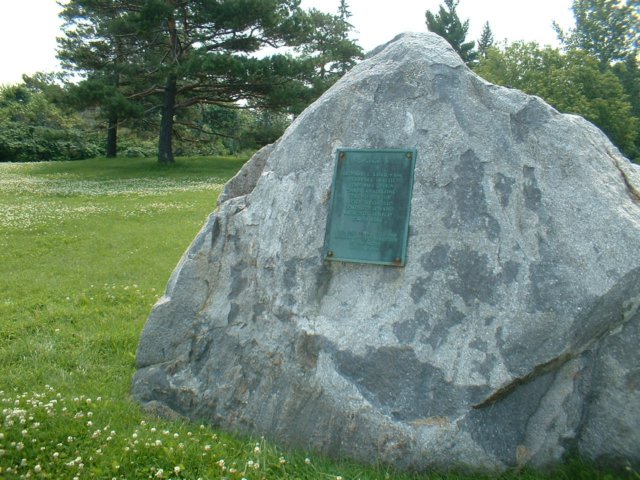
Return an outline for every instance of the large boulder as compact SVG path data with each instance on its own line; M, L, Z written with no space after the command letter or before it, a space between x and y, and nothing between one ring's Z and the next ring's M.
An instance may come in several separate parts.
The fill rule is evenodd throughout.
M410 469L462 467L495 470L528 464L539 468L560 461L567 452L639 465L640 449L640 173L598 129L580 117L560 114L537 97L487 83L470 71L442 38L427 33L401 35L358 65L299 117L275 145L260 153L228 187L224 197L181 260L145 326L138 349L133 394L138 401L239 432L261 435L287 445ZM322 253L336 153L337 148L417 148L406 267L324 261Z

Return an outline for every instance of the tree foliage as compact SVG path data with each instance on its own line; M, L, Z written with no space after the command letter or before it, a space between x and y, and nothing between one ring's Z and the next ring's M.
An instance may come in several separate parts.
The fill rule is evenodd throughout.
M85 122L77 115L55 104L53 98L35 86L43 77L26 83L0 88L0 162L18 162L56 160L75 160L98 155L100 150L93 135L87 131Z
M478 42L478 55L482 58L486 58L488 54L489 49L494 46L495 40L488 20L484 25L481 34L481 36Z
M575 20L575 27L565 33L558 24L554 22L554 27L561 42L566 48L581 50L589 53L596 57L604 64L623 60L630 54L636 55L640 38L640 0L573 0L572 9Z
M426 12L426 22L428 30L437 34L446 39L467 65L473 63L477 57L477 52L474 50L475 46L475 41L465 42L469 27L469 19L462 22L458 16L456 9L460 0L444 0L444 6L439 6L439 12L435 14L428 10Z
M633 109L623 84L612 71L602 69L597 58L582 50L572 49L564 53L551 47L541 48L535 43L514 42L503 50L490 49L487 57L476 69L477 73L493 83L517 88L527 93L540 96L557 109L563 112L581 115L602 129L617 146L629 157L635 157L637 153L635 144L638 136L638 118L633 115Z
M144 112L147 118L159 117L159 162L173 163L173 134L180 111L199 105L213 105L224 108L236 108L245 104L261 109L298 111L335 80L335 71L344 73L360 50L344 35L349 29L346 22L338 17L303 11L296 0L69 0L62 15L66 18L65 37L61 42L61 56L69 67L81 73L87 82L97 81L105 85L104 91L117 91L122 104L133 103ZM297 47L306 53L301 58L281 53L260 57L255 54L265 47L276 48L283 46ZM115 110L109 108L106 96L96 96L108 116ZM130 114L138 111L124 109Z

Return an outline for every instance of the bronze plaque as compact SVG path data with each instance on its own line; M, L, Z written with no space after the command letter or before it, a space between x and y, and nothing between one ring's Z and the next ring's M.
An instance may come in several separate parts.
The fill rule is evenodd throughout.
M417 153L416 149L392 149L374 150L338 149L332 188L331 202L327 223L324 246L324 256L326 260L401 266L405 266L409 223L415 164Z

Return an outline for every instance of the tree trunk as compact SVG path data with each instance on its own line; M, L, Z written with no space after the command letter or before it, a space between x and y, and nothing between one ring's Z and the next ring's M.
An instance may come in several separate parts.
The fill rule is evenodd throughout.
M177 82L175 74L170 74L167 78L164 91L164 97L160 128L158 162L161 164L171 164L175 162L172 145L173 129L175 109L175 104L177 89Z
M117 135L118 121L116 116L109 116L108 122L107 139L106 154L107 158L115 158L117 154Z

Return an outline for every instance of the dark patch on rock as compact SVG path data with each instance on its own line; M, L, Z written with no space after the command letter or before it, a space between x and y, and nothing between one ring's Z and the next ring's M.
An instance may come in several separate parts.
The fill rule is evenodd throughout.
M414 283L411 287L410 295L414 302L417 303L423 298L427 291L428 282L432 279L429 277L419 277Z
M459 407L480 397L486 389L475 387L461 387L446 381L442 371L427 363L420 362L411 348L405 347L385 347L377 349L369 349L362 358L346 351L338 351L335 356L338 371L350 380L372 404L398 421L407 421L436 416L454 416L460 413Z
M396 337L400 343L405 344L413 342L415 339L417 330L420 326L420 324L415 318L395 323L393 326L393 330Z
M525 166L523 168L523 194L525 207L536 213L540 212L542 197L542 193L538 186L538 184L535 175L535 170L533 167Z
M422 255L420 259L420 262L423 269L429 272L434 272L445 268L448 264L448 255L450 248L448 245L438 244L429 252Z
M316 368L319 354L321 349L322 342L317 335L311 335L306 332L300 332L295 341L295 353L299 363L305 370L312 370Z
M511 178L499 173L494 180L494 189L498 192L499 196L499 200L502 207L507 207L509 204L510 198L515 180Z
M451 253L451 263L456 272L457 277L450 280L448 284L451 291L459 295L464 301L466 305L470 305L477 301L493 305L497 301L496 283L497 285L496 277L489 268L487 255L470 249L456 250Z
M449 331L452 327L461 323L465 318L465 314L454 307L450 301L445 302L445 310L443 318L435 319L431 322L429 331L425 331L420 340L421 343L428 344L435 350L448 338ZM420 309L416 313L416 321L428 320L427 311Z
M243 292L246 287L248 283L247 279L244 277L243 273L247 267L247 265L244 261L240 261L231 269L230 290L228 295L228 299L231 300L237 298Z
M523 142L550 119L551 115L551 111L549 107L543 103L540 99L532 98L525 107L516 113L511 115L511 130L513 135L518 142Z
M229 312L227 316L227 322L229 325L234 323L235 319L238 317L239 311L239 307L237 303L231 302L230 305Z
M497 457L506 464L516 464L516 453L518 446L526 444L525 434L527 430L529 421L540 406L540 402L550 387L554 378L554 374L548 374L538 378L516 390L503 400L487 407L472 410L463 423L462 428L470 432L473 438L486 450Z
M456 178L446 187L453 199L455 207L452 212L442 219L445 226L450 229L470 228L474 231L484 231L490 240L496 240L500 234L500 225L489 213L483 186L485 171L483 163L472 150L468 150L461 157L455 168Z

